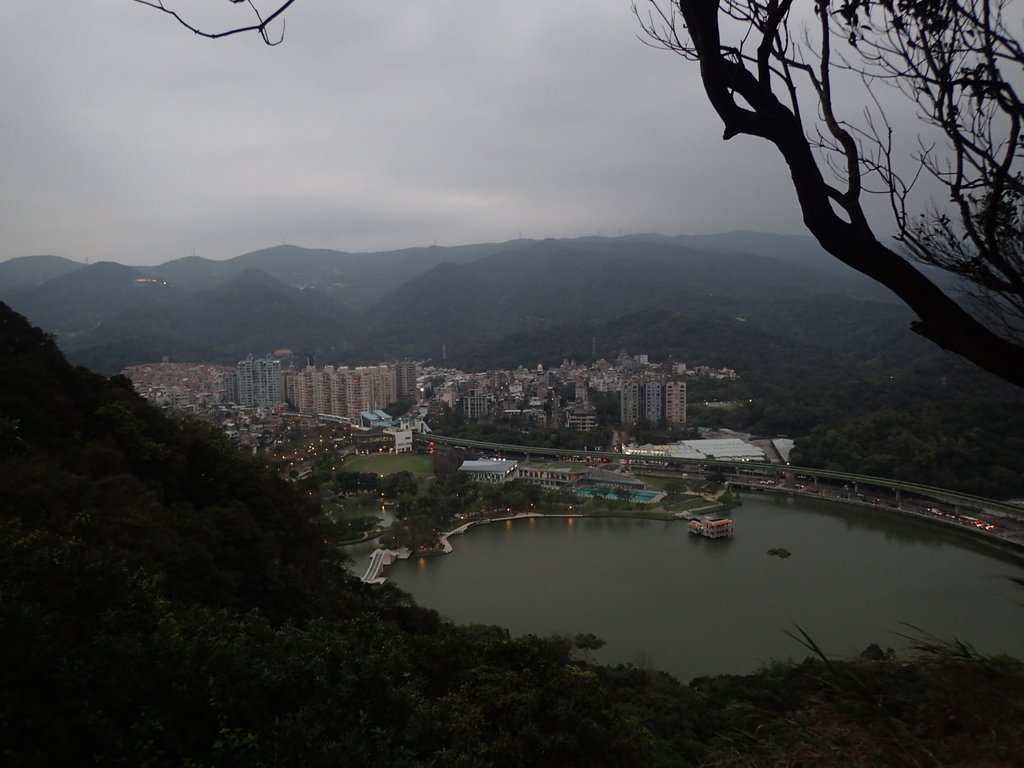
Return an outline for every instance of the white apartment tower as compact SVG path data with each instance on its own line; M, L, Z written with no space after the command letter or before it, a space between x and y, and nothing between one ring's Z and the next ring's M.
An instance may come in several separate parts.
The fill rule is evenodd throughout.
M239 361L237 365L238 385L238 399L240 405L251 407L274 407L283 401L283 383L280 360L269 358L255 358L251 355L245 360Z

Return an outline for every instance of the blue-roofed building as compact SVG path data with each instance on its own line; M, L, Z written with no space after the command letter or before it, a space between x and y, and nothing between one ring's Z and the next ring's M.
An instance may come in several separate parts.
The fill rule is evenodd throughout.
M383 411L379 410L361 411L359 415L359 426L365 429L381 429L395 426L395 421L390 415Z

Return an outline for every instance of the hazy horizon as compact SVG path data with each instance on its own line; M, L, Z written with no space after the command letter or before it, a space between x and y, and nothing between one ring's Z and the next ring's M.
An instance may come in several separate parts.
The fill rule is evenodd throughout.
M220 257L205 256L200 253L188 253L181 256L173 256L164 260L145 263L113 258L76 258L71 255L60 253L36 253L0 258L0 263L22 258L54 256L85 265L107 262L136 267L155 266L180 259L194 257L207 259L213 261L227 261L251 253L263 251L278 247L296 247L308 250L333 250L341 253L362 254L383 253L406 250L427 249L433 247L459 247L488 244L514 243L519 240L539 241L547 239L566 240L595 237L609 238L650 236L655 237L699 237L725 235L741 232L751 232L764 235L786 237L800 237L813 240L807 233L789 233L761 231L738 228L729 230L710 232L683 232L672 234L653 232L634 232L610 234L593 233L561 237L553 236L538 238L525 236L512 238L461 242L457 243L425 243L389 248L365 250L306 245L298 243L275 243L260 247L243 250Z

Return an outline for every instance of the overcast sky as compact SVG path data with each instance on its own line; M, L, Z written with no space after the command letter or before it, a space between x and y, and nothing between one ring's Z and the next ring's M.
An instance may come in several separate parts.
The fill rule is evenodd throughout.
M532 238L647 232L695 234L743 229L803 233L786 169L768 144L746 136L722 143L720 124L705 100L695 65L642 44L629 0L438 0L404 3L298 1L288 12L285 42L271 49L253 35L212 41L193 36L167 16L127 0L24 0L0 4L4 44L0 49L0 156L3 174L0 208L0 259L51 253L78 260L153 264L192 254L219 259L281 243L354 251ZM210 4L240 13L242 6L195 0L178 4L184 10Z

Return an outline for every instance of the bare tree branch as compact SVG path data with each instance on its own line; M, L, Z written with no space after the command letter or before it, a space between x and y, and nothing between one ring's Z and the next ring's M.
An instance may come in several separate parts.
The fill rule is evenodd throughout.
M211 39L217 39L235 35L254 32L259 34L267 45L274 46L282 42L284 35L284 19L281 19L281 29L279 34L272 38L268 27L275 22L296 0L284 0L270 13L264 17L255 4L254 0L225 0L234 5L247 5L257 22L223 30L213 31L203 30L186 19L175 10L164 3L164 0L130 0L133 2L150 7L171 16L182 26L197 35Z
M774 0L648 0L656 10L639 19L646 34L666 48L698 62L706 94L724 124L724 139L746 134L771 141L786 161L806 226L827 252L893 290L917 315L914 331L1005 379L1024 387L1024 344L1018 335L1024 313L1024 262L1024 182L1016 166L1021 150L1021 101L998 67L1003 63L1024 64L1021 47L1002 23L1002 0L845 0L841 5L820 0L815 5L819 29L796 47L790 39L790 4ZM948 163L933 142L921 143L917 171L902 180L893 157L893 130L871 88L875 82L894 85L921 107L924 119L950 138ZM896 216L900 236L912 256L970 280L986 303L965 307L931 281L904 256L880 242L860 205L866 176L879 180ZM863 127L854 127L836 114L832 82L833 70L853 71L868 88L868 104ZM948 186L956 215L910 215L909 196L923 171ZM802 88L808 87L815 109L800 109ZM851 55L834 57L833 45L850 46ZM808 133L800 112L819 118ZM778 85L787 91L789 106L775 96ZM743 52L748 44L757 49L754 57ZM736 42L722 39L725 27Z

